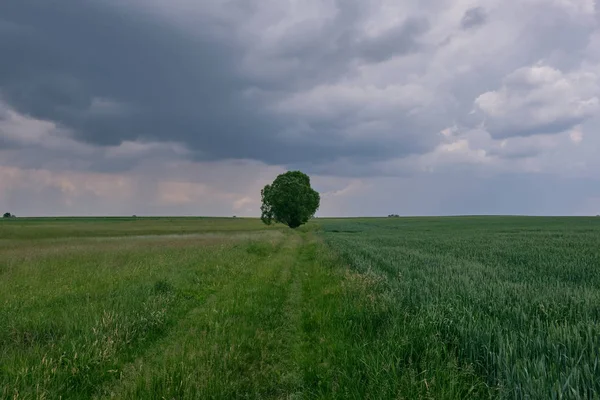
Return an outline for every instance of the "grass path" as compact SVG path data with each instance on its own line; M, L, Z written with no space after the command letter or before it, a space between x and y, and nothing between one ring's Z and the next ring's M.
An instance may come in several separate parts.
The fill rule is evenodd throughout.
M314 234L289 232L275 251L250 250L262 255L259 262L234 269L225 283L206 299L197 303L159 343L125 368L122 379L103 388L102 398L139 399L383 399L391 398L420 399L462 398L484 393L472 391L483 384L473 373L461 371L451 359L432 359L425 354L412 354L412 344L405 341L403 325L409 321L390 320L397 316L389 312L392 306L386 281L370 272L360 273L343 267L327 247ZM438 362L435 370L425 371L411 360L424 358L430 363Z
M289 235L283 245L274 253L265 253L259 263L240 268L230 275L232 279L219 288L205 301L198 304L148 353L127 367L123 378L116 386L106 390L107 397L130 398L279 398L297 390L298 377L290 360L298 317L298 263L295 259L302 240L298 235Z

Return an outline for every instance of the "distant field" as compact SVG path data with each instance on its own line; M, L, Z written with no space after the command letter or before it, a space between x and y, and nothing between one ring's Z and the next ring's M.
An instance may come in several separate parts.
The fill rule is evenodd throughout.
M70 237L119 237L124 236L147 235L183 234L208 232L247 231L264 230L265 226L257 218L213 218L189 217L74 217L66 218L19 218L4 220L0 219L0 239L36 239Z
M600 218L453 217L449 218L319 219L296 231L279 226L266 227L257 219L195 218L51 218L0 220L0 399L60 398L253 399L326 399L600 398Z

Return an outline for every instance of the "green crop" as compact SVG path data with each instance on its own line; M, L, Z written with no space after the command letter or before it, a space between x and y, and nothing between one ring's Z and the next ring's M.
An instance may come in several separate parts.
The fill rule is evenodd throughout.
M385 351L420 365L424 374L437 378L427 372L439 368L441 359L475 373L482 378L490 394L503 398L551 399L556 398L599 398L600 392L600 219L594 218L461 217L457 218L412 218L390 219L321 220L327 241L355 271L370 274L385 282L389 302L381 324L381 337L389 342ZM414 343L422 348L394 346L393 341Z

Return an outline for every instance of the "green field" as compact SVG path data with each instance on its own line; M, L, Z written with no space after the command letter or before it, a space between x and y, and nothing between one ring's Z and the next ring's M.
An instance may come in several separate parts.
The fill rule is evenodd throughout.
M442 218L319 219L297 230L262 225L258 219L178 218L53 218L0 220L0 399L142 399L461 399L465 398L600 399L600 218L482 217L448 217Z

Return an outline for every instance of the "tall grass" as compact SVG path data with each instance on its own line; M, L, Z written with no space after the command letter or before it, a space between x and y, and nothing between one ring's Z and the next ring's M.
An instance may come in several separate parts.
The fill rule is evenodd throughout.
M0 382L0 398L87 398L102 393L104 385L121 378L126 365L156 345L197 303L206 301L216 290L260 258L245 250L256 240L270 246L284 237L276 231L259 233L254 238L244 234L231 234L227 236L144 238L132 238L118 241L103 239L71 239L40 241L28 248L19 243L0 247Z

